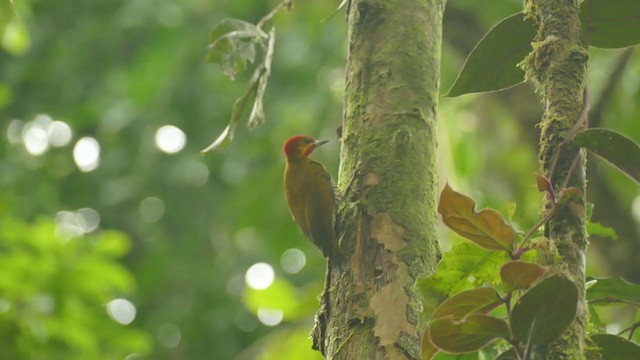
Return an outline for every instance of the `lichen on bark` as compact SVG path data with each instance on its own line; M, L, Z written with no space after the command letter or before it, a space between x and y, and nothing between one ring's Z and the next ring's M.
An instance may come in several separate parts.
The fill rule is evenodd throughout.
M433 271L440 256L437 240L436 193L437 189L435 117L439 90L439 71L441 28L445 0L352 0L348 6L349 50L346 74L346 88L339 185L343 201L339 209L338 233L348 258L344 272L333 268L328 279L328 291L322 298L323 306L318 314L314 334L314 345L329 359L420 359L420 335L417 325L421 306L414 288L417 278Z

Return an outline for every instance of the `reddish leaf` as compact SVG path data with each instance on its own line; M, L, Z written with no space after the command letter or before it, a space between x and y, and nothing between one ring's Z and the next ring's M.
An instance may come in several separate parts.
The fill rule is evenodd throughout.
M439 351L439 350L431 341L429 334L430 329L431 328L427 327L424 334L421 347L422 357L423 360L431 360Z
M429 335L431 340L435 346L442 350L452 353L464 353L476 351L482 348L498 338L509 338L509 327L505 321L494 317L482 314L473 314L463 320L459 321L454 320L453 316L442 317L431 322Z
M536 264L519 261L512 261L505 264L501 267L500 274L502 280L510 289L515 290L527 289L529 287L539 279L545 272L544 268Z
M456 320L460 319L468 315L480 312L486 312L491 310L502 302L494 288L484 287L462 292L451 297L443 302L434 312L431 319L436 319L441 317L452 316Z
M444 224L457 233L481 246L490 250L506 250L508 253L512 251L516 235L515 231L511 225L506 224L502 216L496 211L492 209L485 209L477 213L475 211L475 202L470 198L451 189L447 183L441 194L438 207L438 211L442 216Z

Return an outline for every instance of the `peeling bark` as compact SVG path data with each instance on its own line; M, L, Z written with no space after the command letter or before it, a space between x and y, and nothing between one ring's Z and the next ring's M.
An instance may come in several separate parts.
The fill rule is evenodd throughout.
M437 238L436 197L437 188L436 161L436 112L439 89L439 67L442 18L445 0L352 0L348 8L349 46L339 185L344 200L339 210L338 233L347 256L344 272L334 268L328 273L327 286L313 334L314 346L330 359L419 359L421 334L417 327L421 306L414 288L417 278L432 273L440 256Z

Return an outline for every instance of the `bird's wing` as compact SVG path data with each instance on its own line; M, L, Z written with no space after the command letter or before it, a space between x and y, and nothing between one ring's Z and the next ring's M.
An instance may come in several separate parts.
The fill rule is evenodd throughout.
M334 224L335 220L335 196L331 182L331 178L321 164L314 162L313 165L318 167L313 171L323 173L321 180L325 183L321 183L309 190L307 201L306 200L305 214L312 241L321 249L325 256L330 256L335 251L332 247L336 244Z

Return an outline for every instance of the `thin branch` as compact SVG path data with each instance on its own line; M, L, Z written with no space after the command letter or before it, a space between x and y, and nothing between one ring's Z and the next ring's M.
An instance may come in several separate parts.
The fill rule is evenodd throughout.
M538 229L549 221L555 213L557 211L558 207L557 203L554 203L553 206L547 214L547 215L540 220L528 231L517 250L513 253L513 257L517 259L521 256L524 251L524 246Z
M281 9L285 7L289 10L293 4L293 0L284 0L279 4L270 12L262 18L260 19L256 25L260 29L264 24L272 19Z
M621 335L628 331L629 331L628 339L631 340L636 329L640 328L640 322L637 322L633 324L619 332L618 335Z

